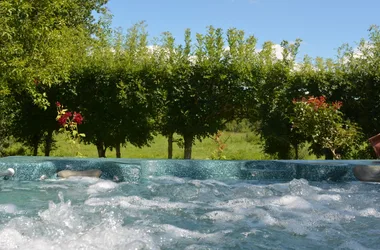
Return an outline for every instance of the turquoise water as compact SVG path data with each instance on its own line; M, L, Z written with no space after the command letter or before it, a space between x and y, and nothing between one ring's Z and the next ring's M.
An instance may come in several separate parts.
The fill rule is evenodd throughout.
M0 249L194 249L378 249L380 241L380 184L353 181L337 182L320 181L316 182L299 179L286 181L228 180L200 180L181 177L165 176L154 176L142 180L117 183L107 180L88 178L71 178L67 180L21 181L14 180L0 181Z

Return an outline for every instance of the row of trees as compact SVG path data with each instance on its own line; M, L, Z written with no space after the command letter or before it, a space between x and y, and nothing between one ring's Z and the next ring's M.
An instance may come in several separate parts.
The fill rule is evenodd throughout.
M291 100L311 95L325 97L330 101L339 101L343 103L340 123L347 124L346 120L356 123L360 132L351 146L337 149L342 157L352 157L355 147L377 132L380 127L379 121L380 89L379 85L380 34L377 27L372 27L369 32L369 38L360 42L356 50L343 45L336 59L306 58L300 62L295 59L301 42L297 40L293 43L281 42L282 58L277 58L271 42L264 43L261 50L257 50L257 39L253 36L246 36L242 30L234 29L224 31L210 26L204 34L193 34L186 29L183 42L178 43L170 33L165 31L159 39L150 41L143 22L135 25L126 32L110 29L111 20L104 8L106 1L97 0L87 1L30 1L26 3L12 0L0 2L0 14L9 15L0 21L3 25L0 53L1 81L1 125L2 135L10 135L34 149L35 155L40 144L44 145L45 155L49 155L54 142L53 133L58 129L54 102L58 101L73 111L80 111L85 119L79 130L85 134L84 142L96 145L99 157L106 157L106 149L115 149L117 157L121 157L119 148L127 143L140 147L149 144L157 132L168 138L168 155L170 159L175 133L184 139L184 158L190 159L193 142L215 134L231 121L248 119L264 140L264 151L282 159L297 158L298 148L306 142L311 142L313 152L319 155L328 154L325 146L313 137L295 130L292 125L297 109ZM96 22L92 15L94 9L100 13L100 17ZM25 17L25 21L17 21L20 16Z

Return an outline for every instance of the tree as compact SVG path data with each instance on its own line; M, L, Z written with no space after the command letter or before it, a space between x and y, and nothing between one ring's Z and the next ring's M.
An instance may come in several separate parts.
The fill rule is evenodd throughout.
M35 84L50 86L68 78L72 64L80 60L86 52L87 43L98 27L92 12L106 13L104 7L108 0L46 0L30 1L2 0L0 4L0 53L0 81L13 91L26 92L31 95L35 103L45 107L49 105L44 94L35 88Z
M87 53L95 35L101 33L101 27L94 17L95 12L102 14L106 13L104 6L108 0L33 0L29 1L3 0L0 4L0 101L14 100L15 103L10 103L11 109L0 110L7 113L7 116L15 116L15 123L11 126L13 133L18 140L26 143L33 148L33 155L37 154L38 147L44 136L45 144L45 155L49 155L52 142L52 133L54 129L43 127L49 123L50 110L45 111L53 101L48 99L51 87L67 81L73 66L80 64ZM16 107L15 102L21 105Z
M167 66L164 83L166 102L165 114L162 121L164 133L169 136L175 132L184 138L184 159L191 159L192 146L196 139L201 140L218 132L227 122L239 117L243 112L246 90L250 86L251 74L250 65L256 42L255 37L244 38L244 32L231 29L228 33L228 49L226 49L222 30L210 26L206 35L196 34L197 41L195 51L190 50L192 49L190 29L185 32L185 46L174 46L174 40L169 32L165 34L162 53L166 54Z
M269 42L264 43L263 49L260 53L261 66L259 78L259 84L257 97L258 101L256 115L250 118L251 123L258 122L258 130L264 140L264 152L274 155L277 154L277 158L284 159L293 158L292 149L295 149L296 157L298 159L298 148L301 143L304 142L304 138L300 135L291 130L291 125L290 116L293 111L291 100L296 96L300 94L299 88L294 86L293 75L294 74L295 60L301 40L297 39L295 43L291 44L284 40L281 45L283 50L282 59L276 58L273 48L273 43Z
M369 31L369 40L362 40L356 50L349 48L342 55L342 69L345 75L345 80L347 84L344 90L345 93L344 100L347 106L344 110L348 117L359 124L367 138L379 133L380 123L380 101L379 103L380 94L380 29L376 26L372 26Z
M109 37L92 50L92 54L87 56L88 60L84 66L76 70L72 77L71 83L75 90L75 97L72 101L82 112L85 120L81 129L86 135L84 142L96 144L99 157L105 157L107 148L115 148L117 157L121 157L120 152L120 145L127 142L140 147L146 145L153 139L152 135L154 127L155 106L154 101L157 97L155 91L156 87L154 75L150 72L152 67L147 46L147 34L144 28L144 24L140 23L132 27L124 38L119 32Z
M35 157L38 153L38 149L41 143L44 142L44 152L45 156L49 156L54 144L53 133L58 127L56 122L54 119L56 112L54 105L50 105L46 109L42 109L36 104L31 96L24 92L25 93L13 93L13 102L9 103L9 108L7 113L9 117L13 117L12 124L9 129L10 134L19 142L20 142L32 149L32 153ZM47 101L51 103L54 103L57 97L57 88L55 87L48 90Z

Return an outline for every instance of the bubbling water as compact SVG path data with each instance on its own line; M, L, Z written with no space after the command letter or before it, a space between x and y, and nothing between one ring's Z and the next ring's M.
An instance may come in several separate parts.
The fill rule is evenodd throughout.
M137 183L115 183L110 181L87 178L77 178L65 180L47 180L39 182L0 182L0 249L290 249L377 249L379 240L380 220L379 185L371 183L350 182L346 183L311 182L301 179L295 179L289 182L277 183L250 181L238 181L196 180L168 176L150 178Z

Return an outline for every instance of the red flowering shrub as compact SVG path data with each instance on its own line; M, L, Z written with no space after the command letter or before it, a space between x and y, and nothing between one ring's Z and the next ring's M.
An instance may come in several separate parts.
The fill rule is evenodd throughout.
M337 101L330 104L326 102L326 98L324 96L316 97L312 96L307 98L303 98L300 100L293 99L295 116L292 119L294 129L303 134L308 138L310 138L310 143L318 145L328 149L331 151L335 159L339 159L340 155L336 151L343 148L348 148L355 144L359 133L356 125L343 119L343 114L340 110L343 102Z
M78 125L82 124L83 120L83 118L81 114L79 113L74 112L73 121L74 122L78 124Z
M78 141L79 141L81 137L85 137L85 134L81 133L78 132L78 125L82 124L84 119L80 113L74 112L74 114L66 109L64 109L62 105L58 102L56 102L57 112L58 113L56 119L57 120L60 127L59 131L67 133L69 141L75 144L77 140ZM78 156L79 152L77 152Z
M221 136L222 136L222 132L220 131L218 131L214 137L213 139L217 145L217 149L215 150L211 156L211 160L212 159L216 160L215 159L219 160L226 159L226 157L227 156L223 155L223 152L226 147L227 146L225 142L227 141L229 137L226 140L222 141Z

